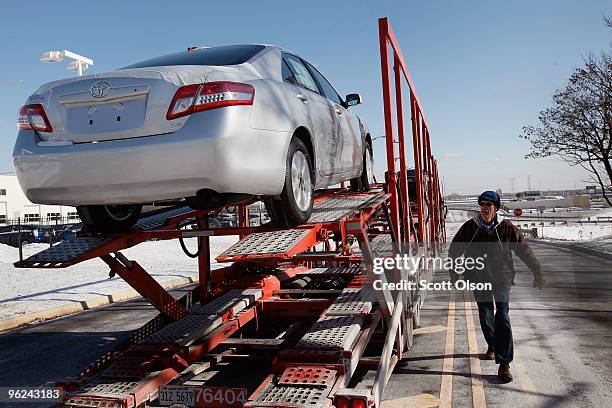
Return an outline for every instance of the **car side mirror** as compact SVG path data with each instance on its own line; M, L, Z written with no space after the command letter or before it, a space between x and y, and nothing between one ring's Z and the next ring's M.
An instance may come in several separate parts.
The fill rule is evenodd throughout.
M348 94L345 99L345 102L348 108L349 107L354 106L362 103L362 99L360 95L356 93L351 93L353 94Z

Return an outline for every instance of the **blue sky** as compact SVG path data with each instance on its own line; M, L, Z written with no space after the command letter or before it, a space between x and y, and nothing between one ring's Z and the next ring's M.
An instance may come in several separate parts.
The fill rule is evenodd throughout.
M550 103L552 92L561 86L589 52L609 51L612 34L602 23L602 14L612 13L610 1L519 1L509 2L473 1L311 1L301 4L284 1L189 2L123 1L75 2L71 1L3 1L0 16L1 55L0 80L24 80L21 84L0 84L0 172L12 171L11 154L16 135L15 119L19 106L44 82L74 75L66 69L66 63L44 64L37 59L45 50L66 49L94 58L94 65L87 73L102 72L154 56L182 50L191 45L218 45L249 42L277 44L292 50L313 62L330 80L341 94L360 92L366 102L354 110L368 122L374 136L384 134L378 39L377 17L388 16L407 62L430 124L433 153L437 156L447 192L475 192L498 187L509 192L513 177L516 191L526 189L529 175L532 189L583 187L586 174L556 158L535 161L522 159L528 151L528 144L517 137L523 125L536 124L538 112ZM385 164L382 141L375 141L376 169L379 174Z

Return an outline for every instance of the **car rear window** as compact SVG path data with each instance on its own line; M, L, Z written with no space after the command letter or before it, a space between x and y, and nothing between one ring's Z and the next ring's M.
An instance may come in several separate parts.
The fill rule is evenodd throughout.
M229 46L224 46L205 48L165 55L126 66L120 69L126 69L163 66L184 65L212 65L219 66L243 64L266 47L259 45L231 45Z

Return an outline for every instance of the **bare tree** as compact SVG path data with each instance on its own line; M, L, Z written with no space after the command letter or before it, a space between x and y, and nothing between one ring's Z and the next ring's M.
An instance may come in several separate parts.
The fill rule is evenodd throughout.
M540 112L539 119L539 126L525 126L520 137L531 142L531 152L525 158L538 158L556 155L573 165L579 165L590 173L593 181L601 187L604 199L612 206L609 190L612 186L612 167L610 162L612 146L612 55L604 53L598 58L591 55L585 59L583 67L579 68L572 74L566 87L554 93L552 106ZM605 22L610 25L610 18Z

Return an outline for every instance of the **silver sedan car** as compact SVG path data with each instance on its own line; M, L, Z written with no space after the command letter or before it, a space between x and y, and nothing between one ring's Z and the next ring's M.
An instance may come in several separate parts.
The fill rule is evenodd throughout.
M114 232L129 229L138 218L143 204L160 205L186 203L197 209L209 209L259 198L263 200L273 221L284 228L307 222L312 210L314 190L349 180L355 191L367 191L372 181L372 145L367 125L348 109L362 102L359 94L349 94L343 99L315 67L294 53L275 46L253 45L231 45L208 48L199 48L146 60L111 72L50 82L39 88L19 111L18 124L19 132L13 154L13 162L19 182L26 196L34 203L76 206L83 221L91 231Z

